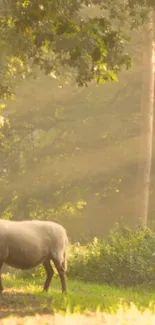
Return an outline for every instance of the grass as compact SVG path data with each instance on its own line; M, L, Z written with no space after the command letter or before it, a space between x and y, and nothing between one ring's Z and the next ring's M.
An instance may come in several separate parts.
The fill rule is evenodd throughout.
M96 324L110 325L114 323L120 325L133 325L138 323L148 325L155 324L155 317L154 313L155 309L155 292L140 288L126 289L119 289L111 286L85 283L78 281L68 281L68 286L69 290L67 294L61 295L60 284L59 279L54 279L52 286L48 293L42 293L42 279L33 280L18 279L14 276L7 274L3 278L3 282L5 287L5 291L1 300L0 309L0 317L2 320L2 324L18 324L22 325L35 324L40 324L44 325L51 324L69 324L78 325L83 324L87 325Z

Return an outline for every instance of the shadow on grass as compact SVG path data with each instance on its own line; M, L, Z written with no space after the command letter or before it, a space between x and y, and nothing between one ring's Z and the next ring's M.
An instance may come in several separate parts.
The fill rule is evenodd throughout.
M13 290L6 290L0 298L0 319L2 319L12 315L15 316L21 316L19 317L27 316L31 316L37 314L49 314L53 315L53 311L52 302L53 298L52 297L34 293L26 293Z
M33 280L16 279L15 277L7 275L4 279L6 289L3 294L3 300L0 296L0 320L9 316L25 317L23 316L33 316L37 314L42 315L49 315L53 316L55 313L74 312L83 314L87 314L89 312L96 313L99 309L101 312L116 313L120 307L130 308L131 304L140 310L144 310L149 308L149 310L155 310L155 295L154 291L148 291L141 288L125 289L111 287L107 285L102 285L86 283L79 281L68 281L68 288L69 290L67 294L61 294L60 281L57 279L53 279L52 285L48 293L42 292L42 280L37 279Z

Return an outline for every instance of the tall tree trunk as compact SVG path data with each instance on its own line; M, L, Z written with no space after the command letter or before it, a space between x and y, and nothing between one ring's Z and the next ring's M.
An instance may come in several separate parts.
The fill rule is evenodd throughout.
M139 211L138 216L142 226L146 227L148 223L149 200L150 188L151 167L152 159L153 128L154 103L155 83L155 58L154 35L154 25L153 21L154 19L153 14L151 11L147 32L144 37L147 40L144 42L143 63L143 77L142 84L141 103L142 123L141 127L140 150L139 173L138 178L138 182L140 186L137 187L139 197L138 204L140 208Z

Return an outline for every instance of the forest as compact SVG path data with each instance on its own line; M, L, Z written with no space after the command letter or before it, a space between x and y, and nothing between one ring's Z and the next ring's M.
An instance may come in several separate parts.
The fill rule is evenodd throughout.
M69 292L63 296L60 290L60 282L56 271L49 293L41 293L41 288L46 274L42 265L35 269L26 271L14 269L6 265L2 269L2 277L5 289L0 300L0 324L54 324L99 324L108 325L114 323L122 324L153 323L155 318L154 313L155 254L154 203L155 178L154 173L154 95L155 49L154 0L68 0L64 1L44 0L5 0L0 3L0 137L0 219L21 221L32 220L54 221L64 226L67 231L69 242L67 277ZM2 233L0 229L0 269L2 254Z

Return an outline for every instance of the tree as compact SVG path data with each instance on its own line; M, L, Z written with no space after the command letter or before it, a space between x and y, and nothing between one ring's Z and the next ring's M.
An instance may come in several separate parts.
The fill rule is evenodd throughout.
M144 32L145 47L143 53L143 78L142 82L141 103L142 123L141 128L140 157L139 166L138 185L137 189L140 194L140 203L138 199L138 214L142 224L146 228L148 221L149 201L150 191L152 155L153 133L154 104L155 80L155 59L154 36L154 15L152 11L150 13L149 21L147 29L147 36Z
M58 78L63 75L67 78L75 80L79 86L87 85L89 82L94 80L100 83L105 83L108 79L117 80L117 74L123 66L128 68L132 62L130 56L126 51L126 46L130 38L128 37L130 28L134 28L141 24L147 17L148 10L145 1L143 1L143 7L141 10L141 1L131 1L126 2L120 0L92 1L66 1L66 4L55 3L49 0L35 1L25 1L5 0L1 6L0 30L3 37L1 42L0 63L1 70L0 81L1 97L8 97L12 91L12 85L32 72L35 66L39 67L53 78ZM44 177L39 173L34 173L38 159L42 156L42 164L44 164L44 158L48 158L48 146L46 157L43 148L34 148L33 141L33 131L38 132L38 129L47 129L47 123L50 129L54 125L60 125L61 121L52 116L51 107L49 107L49 114L44 112L35 112L35 116L26 108L24 112L25 116L24 123L22 118L18 114L11 117L10 122L11 128L8 123L3 123L2 132L2 139L3 143L1 165L1 187L5 197L4 202L5 207L9 205L12 200L11 207L14 210L16 203L22 207L18 211L18 216L21 218L29 215L26 210L29 203L29 193L30 181L32 181L31 190L35 192L37 185L42 192L30 197L31 205L33 205L34 196L38 203L39 194L42 198L43 189L43 182L49 178L49 174ZM57 148L57 140L64 141L64 135L65 131L62 126L59 133L56 129L55 144L54 146L51 140L50 150L52 146L51 161L51 165L55 159L53 151L57 152L56 159L62 155L62 148ZM33 178L27 179L27 171L31 165L33 168ZM5 192L9 192L10 196L7 203ZM52 189L53 193L53 197L57 195L57 189ZM60 206L60 200L58 196L56 204ZM25 181L27 180L27 194L25 189ZM11 186L15 179L17 180L15 186ZM90 15L90 10L93 10L94 16ZM49 215L56 213L50 210ZM22 163L22 157L25 164L23 167ZM68 206L72 212L73 207ZM51 192L47 190L49 197ZM22 180L24 185L21 189ZM66 199L67 194L63 195ZM49 203L52 201L50 196ZM1 206L3 211L3 202ZM102 16L100 13L102 8Z
M128 53L126 53L126 48L129 38L126 34L126 26L134 27L140 24L147 16L148 6L154 6L154 2L150 0L143 0L143 6L141 0L134 1L130 0L125 2L122 0L109 0L103 1L99 0L63 1L65 2L46 0L35 1L25 0L4 0L0 6L0 32L2 36L1 41L0 74L0 97L7 96L11 93L11 85L16 75L24 77L26 73L30 73L33 67L36 65L55 78L64 73L74 78L79 86L87 85L92 80L103 83L108 80L117 80L117 74L123 66L128 68L131 64L131 59ZM93 8L94 13L94 17L89 17L89 10Z

